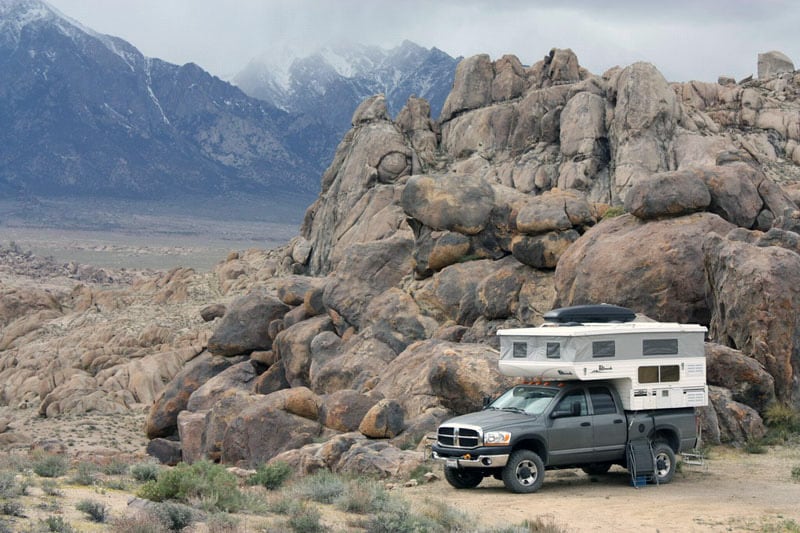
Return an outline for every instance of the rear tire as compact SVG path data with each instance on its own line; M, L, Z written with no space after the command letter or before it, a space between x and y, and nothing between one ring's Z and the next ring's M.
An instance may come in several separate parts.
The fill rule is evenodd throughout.
M532 493L537 491L543 484L545 471L543 463L541 459L535 452L525 449L520 449L515 451L511 454L507 463L502 472L502 476L505 487L509 490L516 493Z
M655 477L658 484L665 484L671 482L675 473L677 464L675 454L671 447L663 441L653 443L653 452L655 460Z
M444 467L444 474L446 479L450 485L457 489L469 489L477 487L481 483L483 476L480 472L464 469Z

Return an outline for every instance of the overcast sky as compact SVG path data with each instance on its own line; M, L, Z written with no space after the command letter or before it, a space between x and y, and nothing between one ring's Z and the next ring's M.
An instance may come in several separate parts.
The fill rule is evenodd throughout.
M615 65L624 66L639 60L652 62L671 81L715 81L721 73L739 79L757 72L757 53L772 50L783 51L800 69L800 3L796 0L485 0L231 0L48 0L60 11L94 30L124 38L146 55L179 64L194 62L219 77L230 78L253 57L289 46L308 51L319 45L343 40L392 47L408 39L426 47L436 46L453 56L488 53L494 60L507 53L516 54L526 65L541 59L552 47L574 49L581 64L597 75Z

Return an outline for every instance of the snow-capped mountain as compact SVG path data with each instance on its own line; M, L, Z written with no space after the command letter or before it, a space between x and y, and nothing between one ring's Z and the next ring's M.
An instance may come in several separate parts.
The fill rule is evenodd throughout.
M289 112L300 112L319 117L336 130L338 136L349 128L353 110L366 98L378 93L385 93L390 113L397 114L411 94L429 100L433 118L437 117L452 86L455 68L460 58L454 58L435 48L427 49L406 40L401 45L388 50L375 46L348 44L324 47L311 54L299 57L284 48L272 50L251 61L247 67L234 77L233 82L250 96L261 99Z
M144 56L125 40L91 31L40 0L0 0L0 190L46 196L79 195L156 198L229 193L233 191L260 193L281 190L301 193L310 197L318 191L320 174L328 163L330 148L320 137L329 134L323 121L287 112L261 100L255 99L191 63L180 66Z

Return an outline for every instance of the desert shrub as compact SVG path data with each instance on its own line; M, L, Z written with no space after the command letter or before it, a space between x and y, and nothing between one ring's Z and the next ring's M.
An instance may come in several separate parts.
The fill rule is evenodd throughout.
M345 490L346 485L342 478L327 470L321 470L313 474L302 479L294 488L294 492L299 496L320 503L331 503L342 494Z
M241 508L242 502L242 496L239 490L236 476L220 465L207 461L200 461L189 465L183 462L170 469L162 470L155 481L148 481L138 490L138 495L143 498L158 502L169 500L174 500L185 503L198 501L202 502L207 510L233 512Z
M209 533L236 533L239 529L239 519L227 513L216 513L209 516L206 521L206 526Z
M154 507L152 511L159 521L172 531L179 531L189 526L195 521L196 515L194 510L189 506L177 503L169 502L163 502Z
M348 513L363 514L368 514L380 511L385 505L390 496L380 482L369 480L354 480L348 484L347 489L336 499L334 503L337 508Z
M168 533L170 530L155 514L141 511L131 515L115 518L111 523L112 528L115 533Z
M2 471L0 474L0 498L13 498L21 495L21 488L16 479L16 475L14 472L6 471Z
M282 496L280 497L269 501L268 508L270 512L281 515L290 515L296 512L300 509L300 502L295 498L288 496Z
M78 465L74 475L70 479L71 482L78 485L91 486L95 484L97 480L96 478L97 468L93 463L85 462L78 463Z
M620 206L613 206L608 208L602 216L602 219L606 219L615 218L625 214L624 207Z
M747 453L754 454L763 454L767 452L767 449L762 441L758 439L750 439L745 442L744 449Z
M327 530L321 522L321 512L316 508L306 504L301 504L299 508L287 521L288 526L294 533L321 533Z
M74 533L74 530L70 524L61 516L50 516L45 519L39 521L42 530L53 533Z
M792 468L791 472L791 476L794 481L800 481L800 466L796 466Z
M421 463L414 468L409 474L409 478L415 480L420 483L425 482L425 475L431 472L431 466Z
M124 462L117 459L113 459L112 461L107 464L103 466L102 470L104 474L111 476L115 476L124 475L128 474L129 468L130 468L128 464Z
M500 529L493 529L486 532L487 533L564 533L570 530L556 524L552 519L547 519L540 517L533 519L528 519L518 525L508 527Z
M248 478L248 485L260 485L270 490L274 490L280 488L283 484L292 474L292 469L286 462L276 462L271 464L258 466L255 473Z
M362 528L368 533L413 533L419 531L441 531L444 529L438 526L430 518L412 512L408 504L399 498L390 498L385 503L384 507L378 512L359 522L358 526Z
M134 479L140 482L152 481L156 480L161 469L160 465L150 462L149 462L135 464L130 467L130 473Z
M38 453L34 455L32 466L33 471L40 477L53 478L63 476L67 472L69 464L67 458L61 455L48 453Z
M790 406L786 404L776 402L768 406L765 412L765 423L770 429L787 434L800 432L800 414Z
M464 525L470 523L468 515L455 507L439 501L431 501L421 509L421 514L428 518L440 527L443 531L457 531L463 529Z
M94 522L103 523L107 520L109 510L107 506L101 502L94 500L85 499L80 501L76 505L76 509L84 513Z
M47 478L40 481L40 487L44 493L49 496L63 496L64 494L55 480L50 478Z
M4 520L0 520L0 533L14 533L14 532L11 528L10 524Z
M21 502L14 500L5 500L0 503L0 514L7 516L11 516L20 517L24 516L24 508Z

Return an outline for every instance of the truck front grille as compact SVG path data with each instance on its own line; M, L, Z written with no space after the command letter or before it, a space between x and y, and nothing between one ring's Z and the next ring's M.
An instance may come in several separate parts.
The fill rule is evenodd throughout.
M481 434L477 429L455 426L440 426L437 437L440 445L445 446L463 448L473 448L479 446L481 442Z

